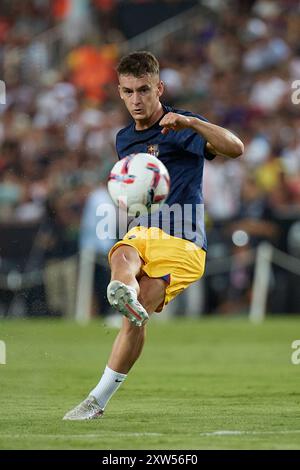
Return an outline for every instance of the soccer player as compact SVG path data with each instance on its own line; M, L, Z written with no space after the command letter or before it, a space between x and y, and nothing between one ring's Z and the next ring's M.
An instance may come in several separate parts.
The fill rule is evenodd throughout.
M101 417L110 398L125 380L128 373L142 352L145 339L146 324L152 312L160 312L166 304L203 275L205 266L206 244L203 207L202 180L204 159L219 155L235 158L243 154L243 144L236 136L226 129L210 123L202 117L187 111L173 109L161 103L160 99L164 90L164 85L159 76L159 62L149 51L133 52L121 59L117 69L119 80L119 94L132 118L132 123L117 134L116 147L120 160L130 154L142 152L155 155L165 164L169 172L171 181L170 192L166 203L159 212L151 215L149 227L149 218L144 216L140 217L122 240L115 244L108 255L111 268L111 281L107 289L107 296L111 305L123 315L123 324L114 342L108 363L99 382L84 401L66 414L64 419L73 420L83 420ZM171 206L175 208L172 219L167 212Z

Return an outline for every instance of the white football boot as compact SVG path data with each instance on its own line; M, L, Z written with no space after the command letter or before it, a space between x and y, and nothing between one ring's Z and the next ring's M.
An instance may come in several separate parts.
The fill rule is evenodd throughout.
M140 327L146 323L149 317L147 312L137 299L137 295L136 290L132 287L126 285L119 281L115 280L111 281L107 288L107 297L109 302L111 306L117 310L131 321L135 325Z
M97 419L102 417L104 412L100 407L96 399L92 396L88 396L87 398L74 408L65 414L62 420L86 420Z

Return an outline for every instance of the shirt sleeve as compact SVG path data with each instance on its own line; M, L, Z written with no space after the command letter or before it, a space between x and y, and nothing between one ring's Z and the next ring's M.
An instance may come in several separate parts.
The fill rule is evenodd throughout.
M179 144L185 151L195 155L199 157L205 158L207 154L206 147L207 140L202 136L198 133L190 129L186 129L176 133L179 140ZM190 113L186 115L187 117L192 116L202 120L208 123L207 119L206 119L199 115Z
M214 154L207 150L207 147L205 146L204 158L207 160L211 161L212 160L216 157L216 154Z

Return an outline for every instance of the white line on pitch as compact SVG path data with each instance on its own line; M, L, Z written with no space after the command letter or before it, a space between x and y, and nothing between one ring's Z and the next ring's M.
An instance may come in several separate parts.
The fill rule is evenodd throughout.
M249 431L229 430L222 430L218 431L201 433L198 435L203 436L224 436L245 435L263 435L282 434L296 434L300 433L300 430L289 430L267 431Z
M30 437L56 439L56 438L61 439L92 438L103 438L103 434L30 434ZM151 437L164 436L160 433L140 433L134 432L130 433L112 432L111 434L114 436L118 435L128 437L138 437L142 436ZM0 434L0 438L24 438L24 434Z

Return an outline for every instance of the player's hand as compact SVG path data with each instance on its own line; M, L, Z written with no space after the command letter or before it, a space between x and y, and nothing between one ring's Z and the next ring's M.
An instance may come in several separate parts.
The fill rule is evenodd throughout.
M191 127L191 122L190 118L187 117L180 114L169 112L163 117L159 123L159 125L163 127L161 133L166 135L170 130L179 131L183 129Z

